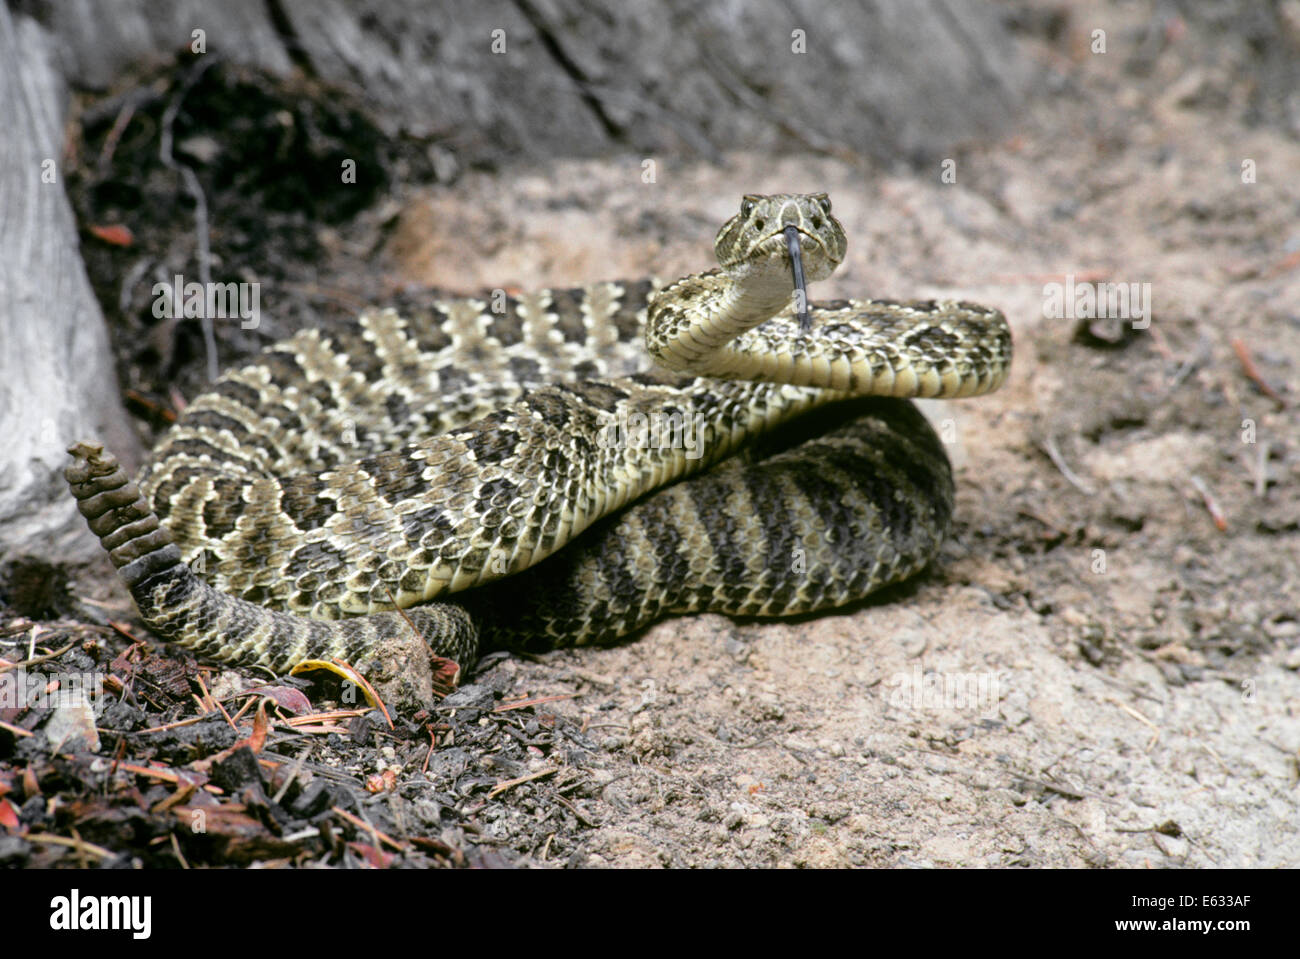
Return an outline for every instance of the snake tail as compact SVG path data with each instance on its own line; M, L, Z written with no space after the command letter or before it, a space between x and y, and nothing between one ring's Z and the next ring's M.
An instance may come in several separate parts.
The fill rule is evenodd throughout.
M218 661L259 664L281 672L304 660L342 659L354 663L367 658L376 649L408 636L412 629L439 654L468 670L477 657L478 635L466 612L458 606L438 604L324 623L270 610L214 589L185 564L172 536L113 454L94 444L76 443L67 450L73 458L64 475L92 532L98 537L134 600L146 625L163 638Z

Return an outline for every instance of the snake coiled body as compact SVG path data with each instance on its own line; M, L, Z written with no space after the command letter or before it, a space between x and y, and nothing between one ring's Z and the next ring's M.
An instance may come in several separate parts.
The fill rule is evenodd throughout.
M504 647L534 649L616 639L664 615L708 610L737 615L787 615L843 605L915 572L932 558L948 528L953 496L949 464L936 435L905 397L963 397L994 390L1006 378L1011 356L1010 332L999 311L963 302L842 301L811 306L806 321L791 301L790 243L813 281L827 275L844 256L844 235L824 195L747 196L715 244L721 266L657 289L651 281L599 284L580 290L437 302L415 312L373 311L329 338L311 330L268 348L255 363L232 371L192 403L155 451L136 483L99 446L77 443L67 477L82 512L104 544L151 630L213 658L286 668L305 659L363 659L385 640L416 629L436 654L468 666L483 650Z

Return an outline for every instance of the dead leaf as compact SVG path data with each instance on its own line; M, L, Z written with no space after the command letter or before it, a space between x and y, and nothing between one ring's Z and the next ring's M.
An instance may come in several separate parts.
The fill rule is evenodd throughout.
M96 225L89 226L89 231L99 239L111 245L126 247L133 245L134 239L132 231L122 223L102 226Z

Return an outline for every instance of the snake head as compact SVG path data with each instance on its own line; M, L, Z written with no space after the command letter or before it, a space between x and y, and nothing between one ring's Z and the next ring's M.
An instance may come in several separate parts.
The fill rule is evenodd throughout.
M805 194L745 195L742 199L739 213L724 224L715 241L715 251L719 264L729 272L779 269L790 275L790 256L786 231L792 228L797 234L805 275L810 282L828 277L844 258L847 240L842 225L831 213L831 203L827 193Z

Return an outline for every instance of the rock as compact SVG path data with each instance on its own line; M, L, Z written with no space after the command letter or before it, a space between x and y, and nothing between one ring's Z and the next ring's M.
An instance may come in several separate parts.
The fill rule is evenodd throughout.
M43 729L53 752L98 752L101 744L96 728L94 708L84 693L77 692L56 707Z

